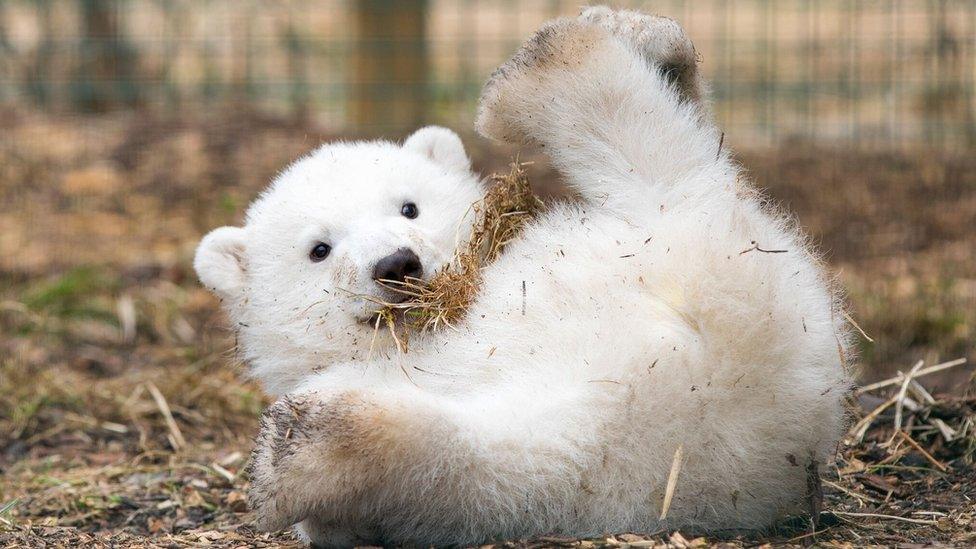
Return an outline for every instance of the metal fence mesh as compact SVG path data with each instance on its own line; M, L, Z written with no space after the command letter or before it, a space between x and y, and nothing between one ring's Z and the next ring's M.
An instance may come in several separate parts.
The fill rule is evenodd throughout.
M481 84L545 19L577 13L580 0L0 0L0 370L6 347L26 350L7 370L31 373L87 368L89 353L142 367L141 345L191 356L216 334L216 303L203 301L192 267L193 250L202 235L216 226L240 223L246 206L284 166L324 141L367 134L400 137L421 123L438 123L469 132ZM847 292L853 316L875 342L860 339L859 358L866 380L907 370L917 360L976 359L976 105L976 0L664 0L624 4L678 18L696 42L725 140L759 189L796 216ZM506 168L516 151L464 135L475 168L484 175ZM139 346L99 334L118 332L116 302L131 294L140 308ZM543 155L525 149L532 183L541 194L566 191ZM943 386L966 382L972 370L958 369ZM184 312L201 335L184 337ZM34 340L21 348L23 333Z
M578 12L579 1L548 0L270 1L248 0L0 0L0 101L8 105L70 110L102 110L123 107L194 112L226 105L243 106L274 115L310 118L336 131L381 132L421 122L438 122L461 128L469 127L478 92L488 73L546 18ZM849 143L870 147L931 146L956 150L976 145L976 2L969 0L776 0L670 0L622 3L678 19L692 35L711 83L717 116L736 145L775 145L792 138Z

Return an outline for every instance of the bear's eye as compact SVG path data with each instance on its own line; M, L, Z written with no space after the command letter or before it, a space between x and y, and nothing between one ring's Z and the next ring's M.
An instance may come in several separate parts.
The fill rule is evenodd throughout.
M409 202L403 204L400 211L403 216L409 219L415 219L419 214L419 210L415 203Z
M310 252L309 257L314 262L318 262L324 260L328 256L331 251L331 247L324 243L319 242L314 246Z

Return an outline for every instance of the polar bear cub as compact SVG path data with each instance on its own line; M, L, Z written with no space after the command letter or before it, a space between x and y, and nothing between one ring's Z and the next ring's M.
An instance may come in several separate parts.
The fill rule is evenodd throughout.
M322 262L311 261L317 245L378 229L371 211L383 210L383 227L408 223L395 217L415 179L441 174L437 161L402 176L402 192L353 190L351 181L376 180L375 168L353 166L354 158L390 167L403 152L391 145L344 145L342 169L334 162L290 179L301 194L274 188L251 210L244 232L216 233L203 243L197 264L204 282L232 298L248 357L272 376L271 390L289 392L266 412L252 459L250 500L260 528L276 529L295 524L316 545L390 544L463 545L549 533L576 536L676 528L714 532L768 527L788 514L807 511L819 466L829 459L846 422L842 404L849 382L844 356L848 335L827 277L800 235L744 185L708 115L691 42L673 20L593 7L577 18L549 22L491 77L483 91L477 129L495 140L537 143L579 195L580 202L554 206L531 224L484 273L481 291L458 328L435 333L405 354L342 357L323 348L359 340L338 336L345 322L354 331L369 314L363 303L320 291L369 278L370 266L404 245L396 230L343 254L337 244ZM451 220L420 239L443 242L462 209L431 210ZM476 182L460 159L446 177L473 194ZM678 449L683 457L671 503L665 510L665 487ZM333 200L354 211L348 214L307 208ZM323 299L323 319L306 315ZM346 186L316 185L323 175ZM334 215L341 223L314 229Z
M401 145L385 141L327 144L283 171L247 212L243 227L221 227L208 234L198 246L194 266L202 283L218 296L237 330L241 355L268 392L277 396L290 391L313 372L338 361L365 360L371 348L390 346L384 330L375 341L373 312L378 308L367 296L390 300L403 299L376 280L426 279L452 258L458 242L466 240L471 227L471 206L484 193L457 135L443 128L427 127L416 132Z

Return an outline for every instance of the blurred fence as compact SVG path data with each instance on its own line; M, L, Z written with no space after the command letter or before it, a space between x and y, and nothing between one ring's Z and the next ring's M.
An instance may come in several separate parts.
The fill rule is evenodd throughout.
M49 111L99 112L123 107L190 114L223 107L251 109L276 116L311 119L337 132L373 133L400 130L420 122L439 122L463 129L470 126L479 88L489 72L545 19L578 12L580 1L546 0L324 0L315 2L291 0L0 0L0 103L17 108L39 107ZM677 18L692 35L711 83L717 115L732 142L741 146L775 145L794 138L871 147L933 146L952 150L976 147L976 3L972 0L895 0L873 1L801 0L676 0L618 3Z

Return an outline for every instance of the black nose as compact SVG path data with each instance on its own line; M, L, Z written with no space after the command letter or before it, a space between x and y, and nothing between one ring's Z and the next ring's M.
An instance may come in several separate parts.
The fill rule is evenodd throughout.
M401 282L405 282L407 278L420 278L423 271L420 259L413 251L407 248L400 248L396 252L381 259L376 264L373 271L373 276L374 280L383 280Z

